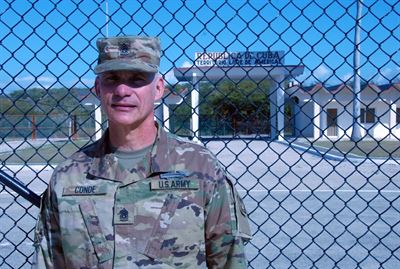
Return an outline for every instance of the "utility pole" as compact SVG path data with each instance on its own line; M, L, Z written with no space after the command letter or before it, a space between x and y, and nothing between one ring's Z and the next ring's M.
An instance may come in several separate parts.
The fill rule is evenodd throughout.
M354 62L354 74L353 97L353 122L351 140L358 143L362 138L360 124L360 114L361 104L360 100L361 96L361 90L360 67L360 35L361 27L362 5L362 0L357 0L357 13L355 31L355 39Z

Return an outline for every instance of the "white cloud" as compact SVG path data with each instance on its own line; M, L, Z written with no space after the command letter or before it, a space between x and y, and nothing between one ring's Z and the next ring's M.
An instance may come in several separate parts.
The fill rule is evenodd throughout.
M57 80L55 77L48 77L44 76L38 77L37 78L31 75L26 75L28 76L18 77L16 78L16 82L23 87L27 87L32 88L37 87L46 89L52 86Z
M53 83L57 81L57 79L53 77L38 77L37 80L38 82L43 83Z
M322 64L316 68L312 70L305 68L304 73L295 79L300 83L304 83L305 85L310 84L323 83L327 82L325 80L329 78L329 80L331 80L332 70L324 65Z
M310 71L305 69L303 73L294 80L298 81L300 83L308 83L312 81L309 76L310 76L311 72Z
M16 78L16 81L19 82L32 82L36 79L32 76L30 74L29 76L19 77Z
M94 87L95 81L95 79L93 78L81 78L79 84L78 82L78 87Z
M185 68L189 67L192 67L193 65L193 63L188 61L184 61L186 62L182 62L184 63L180 66L183 67L187 67Z
M16 81L19 85L23 87L36 88L41 88L46 89L60 87L80 87L84 88L88 87L90 88L94 86L95 79L90 77L82 78L78 81L78 79L71 79L69 80L59 79L55 77L47 76L41 76L36 78L31 75L21 77L16 77Z
M380 84L385 84L390 83L390 81L398 80L400 77L400 67L397 66L397 67L392 68L386 67L380 70L378 74L377 74L372 78L373 82L379 85Z
M341 77L341 81L344 83L348 82L353 78L354 74L352 73L347 73L345 74Z
M332 72L332 70L328 68L324 65L322 64L312 71L312 73L315 79L322 82L323 81L330 76L331 76Z
M166 82L167 86L169 84L174 84L178 81L177 80L174 74L173 69L169 71L165 74L164 73L164 78L167 83Z
M168 84L174 84L178 82L174 74L173 68L166 73L164 74L164 78ZM180 67L185 68L193 67L193 63L188 61L184 61Z

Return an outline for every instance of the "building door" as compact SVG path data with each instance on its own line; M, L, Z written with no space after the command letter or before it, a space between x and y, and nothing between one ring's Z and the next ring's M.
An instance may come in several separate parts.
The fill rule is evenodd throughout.
M336 136L338 135L337 116L337 109L327 109L327 136Z

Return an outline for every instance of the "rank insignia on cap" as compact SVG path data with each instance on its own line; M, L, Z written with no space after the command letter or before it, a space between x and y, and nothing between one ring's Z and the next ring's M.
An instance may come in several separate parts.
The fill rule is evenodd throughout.
M118 214L119 214L120 217L120 221L123 222L128 221L128 217L129 213L128 210L127 210L124 208L120 210Z
M118 45L120 46L119 47L120 55L122 56L129 55L130 49L129 50L129 45L126 43L122 43Z

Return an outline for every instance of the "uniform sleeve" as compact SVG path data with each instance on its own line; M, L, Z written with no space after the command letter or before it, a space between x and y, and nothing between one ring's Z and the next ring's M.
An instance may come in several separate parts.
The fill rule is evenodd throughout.
M48 189L42 194L41 206L35 230L35 237L34 242L35 250L32 267L34 269L62 269L66 268L61 241L60 230L58 219L58 214L55 195L53 195L49 186Z
M225 179L215 183L214 191L210 201L206 208L206 256L208 268L217 269L217 268L230 269L238 269L247 268L247 262L244 249L244 241L251 239L251 234L244 205L241 199L233 185L226 177Z

